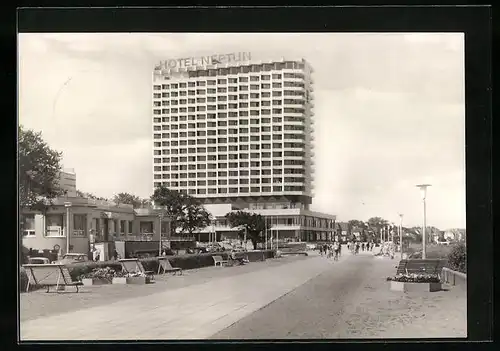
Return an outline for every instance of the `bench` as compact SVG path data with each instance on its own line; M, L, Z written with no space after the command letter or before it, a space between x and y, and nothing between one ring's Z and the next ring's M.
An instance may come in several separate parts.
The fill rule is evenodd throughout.
M228 260L225 260L221 257L223 256L216 255L218 256L212 256L212 257L214 261L214 266L216 266L218 265L222 267L223 264L227 264L228 262Z
M143 266L139 259L135 258L131 258L129 259L120 259L119 262L120 262L122 267L122 271L126 273L139 273L143 274L152 278L154 278L154 272L152 271L146 271Z
M161 270L163 270L163 273L172 273L175 275L179 272L181 276L183 273L181 268L177 268L172 267L170 262L167 257L159 257L159 261L158 272L157 274L160 274Z
M59 287L68 286L75 286L77 294L79 291L79 286L84 284L80 281L73 281L73 280L67 267L61 264L27 264L22 266L25 268L28 277L27 292L29 289L30 285L43 287L47 287L47 294L50 290L50 287L55 286L58 293L59 291Z
M398 265L396 274L406 274L419 273L434 274L440 276L442 269L447 261L440 259L410 259L408 260L401 260Z

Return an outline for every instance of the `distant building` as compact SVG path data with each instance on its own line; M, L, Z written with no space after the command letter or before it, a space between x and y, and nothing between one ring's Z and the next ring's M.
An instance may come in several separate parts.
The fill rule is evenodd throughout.
M341 242L345 242L348 241L350 234L349 230L349 226L347 222L338 222L336 228L337 228L336 233L336 235Z
M59 174L58 184L60 189L64 191L65 196L71 197L75 197L77 196L76 191L77 191L76 184L76 174L74 170L75 169L63 169Z
M444 238L448 241L461 241L465 240L466 236L466 229L453 228L444 231Z

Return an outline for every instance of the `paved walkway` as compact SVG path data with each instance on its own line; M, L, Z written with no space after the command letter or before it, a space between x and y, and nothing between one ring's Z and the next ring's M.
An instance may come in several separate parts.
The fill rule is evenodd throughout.
M99 306L21 322L20 330L21 340L113 340L162 339L202 339L207 338L291 291L337 264L318 256L305 260L297 261L263 270L227 277L217 278L205 283L162 292L117 302L104 306ZM340 261L344 260L351 255L344 255Z

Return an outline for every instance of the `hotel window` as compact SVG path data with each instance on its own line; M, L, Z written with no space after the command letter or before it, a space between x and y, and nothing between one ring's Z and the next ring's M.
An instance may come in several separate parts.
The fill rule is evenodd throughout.
M262 97L263 98L269 98L271 96L270 92L263 92L261 93Z

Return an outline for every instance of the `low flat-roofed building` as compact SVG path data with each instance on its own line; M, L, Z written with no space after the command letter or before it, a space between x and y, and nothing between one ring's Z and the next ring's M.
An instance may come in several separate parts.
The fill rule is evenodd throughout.
M67 243L68 212L69 212L70 252L89 253L93 244L108 243L119 241L135 241L140 240L159 241L160 216L153 209L142 209L136 210L130 205L90 199L81 197L62 197L54 200L52 205L43 213L38 211L22 210L21 217L21 231L23 244L27 249L32 248L36 250L49 250L60 248L60 252L64 253L68 252ZM170 218L162 218L162 236L165 240L169 237L170 229Z

